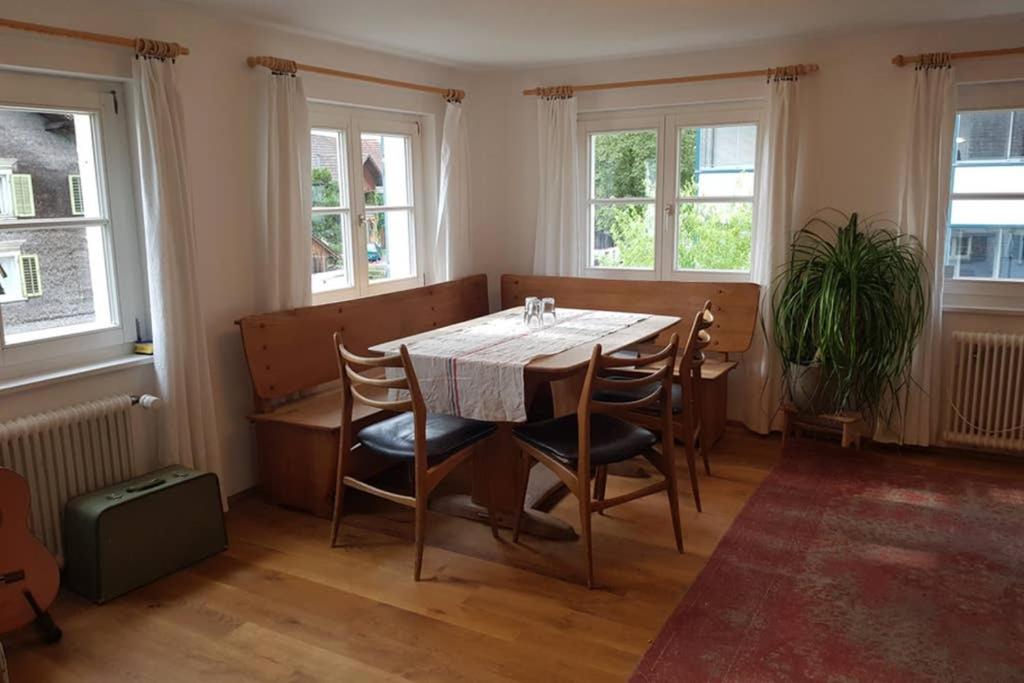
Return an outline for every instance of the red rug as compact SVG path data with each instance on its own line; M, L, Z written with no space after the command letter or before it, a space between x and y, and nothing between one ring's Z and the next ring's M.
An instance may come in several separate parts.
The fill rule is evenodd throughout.
M632 681L1024 681L1024 480L987 477L799 441L752 497L635 671Z

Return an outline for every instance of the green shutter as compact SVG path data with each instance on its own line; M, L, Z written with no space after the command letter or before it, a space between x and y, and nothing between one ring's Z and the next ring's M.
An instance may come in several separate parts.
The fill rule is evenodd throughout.
M80 216L84 215L84 201L82 189L82 181L80 175L68 175L71 209L72 216Z
M30 218L36 216L31 174L11 174L14 203L14 213L16 217L23 218Z
M21 255L20 262L23 294L26 298L37 297L41 296L42 290L38 255Z

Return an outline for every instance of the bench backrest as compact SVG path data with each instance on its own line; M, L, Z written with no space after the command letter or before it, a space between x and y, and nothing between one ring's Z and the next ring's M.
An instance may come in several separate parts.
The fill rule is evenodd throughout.
M503 309L521 306L527 296L555 297L557 307L648 313L679 316L683 321L662 335L666 340L673 331L683 337L687 334L694 315L707 300L711 300L715 321L711 330L712 343L707 350L722 353L737 353L749 349L758 316L760 286L750 283L653 281L521 275L506 274L501 277L501 305Z
M449 282L349 301L248 316L237 321L259 410L264 410L273 402L339 379L337 357L332 340L335 332L339 332L347 349L366 356L369 346L485 315L489 312L486 276L481 274Z

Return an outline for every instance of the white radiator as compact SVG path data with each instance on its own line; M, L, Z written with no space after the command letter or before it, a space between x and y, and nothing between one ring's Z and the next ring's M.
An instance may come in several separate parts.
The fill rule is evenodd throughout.
M973 446L1010 450L1024 450L1024 335L955 331L953 335L953 373L950 392L950 403L943 437L945 441Z
M31 507L30 524L33 532L59 560L63 560L62 516L65 503L73 497L131 478L133 474L133 445L130 409L135 402L149 408L155 406L160 399L146 395L137 399L124 394L0 423L0 466L12 469L26 478L31 489Z

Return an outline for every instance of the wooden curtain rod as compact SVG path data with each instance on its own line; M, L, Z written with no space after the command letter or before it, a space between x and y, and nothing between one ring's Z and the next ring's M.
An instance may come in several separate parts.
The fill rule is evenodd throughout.
M162 58L174 58L178 56L191 54L188 48L176 43L140 38L129 38L118 36L88 32L0 18L0 27L4 27L18 30L71 38L104 44L128 47L136 50L137 54Z
M947 54L950 60L968 59L992 57L1009 55L1024 54L1024 47L1017 47L1015 48L955 52ZM918 64L929 57L929 54L907 55L900 54L892 58L892 63L897 66L901 67L910 64Z
M820 67L816 64L800 64L766 69L665 78L566 86L556 86L552 88L541 87L524 90L522 95L557 96L570 96L574 93L592 91L663 85L758 77L789 76L798 76L817 72Z
M454 89L449 89L390 79L299 63L295 61L268 56L252 56L247 58L247 63L250 68L263 67L277 73L293 74L298 71L302 71L384 85L414 90L422 92L440 94L446 101L455 102L461 102L465 95L464 90Z

